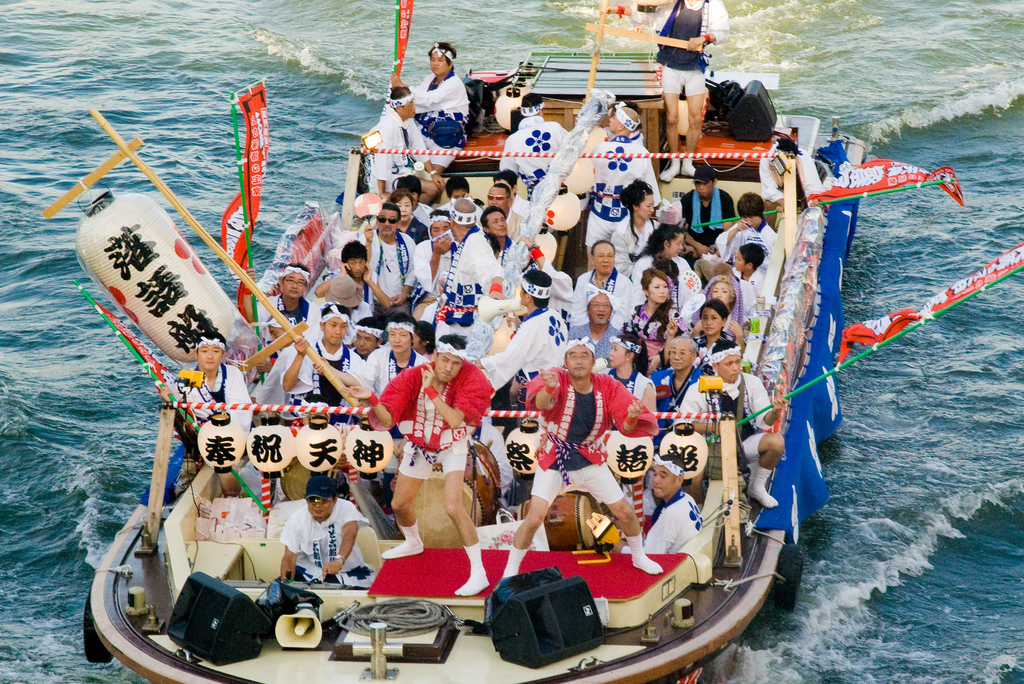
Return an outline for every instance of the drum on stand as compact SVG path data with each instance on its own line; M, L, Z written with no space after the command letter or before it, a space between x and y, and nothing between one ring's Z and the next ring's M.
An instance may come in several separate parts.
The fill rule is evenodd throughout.
M570 551L580 549L590 549L594 547L594 535L586 521L597 508L596 500L587 492L567 492L556 497L549 508L544 524L550 551ZM523 508L523 518L527 514L531 501L527 501Z
M313 473L303 466L298 460L293 460L282 472L280 483L281 488L288 500L295 501L300 501L304 499L308 480L309 480Z

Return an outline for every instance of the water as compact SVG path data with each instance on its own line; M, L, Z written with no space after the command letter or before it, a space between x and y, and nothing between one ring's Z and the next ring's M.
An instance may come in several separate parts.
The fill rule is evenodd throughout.
M81 609L94 569L145 485L155 436L155 394L133 361L70 284L83 275L72 250L78 211L73 205L49 222L39 212L115 149L86 112L98 107L124 136L146 139L142 154L205 226L213 230L235 187L228 93L265 76L270 98L271 162L261 214L264 225L280 230L308 198L331 202L343 184L346 152L378 117L392 44L393 11L390 2L293 0L220 1L4 2L0 23L0 220L4 237L0 249L0 575L0 682L138 681L125 667L87 665L80 644ZM829 506L804 524L802 540L808 555L800 603L792 615L766 608L755 621L739 654L736 682L1022 682L1024 482L1019 462L1023 380L1018 329L1024 285L1013 279L848 370L839 381L846 423L819 451L833 497ZM845 278L847 322L855 322L919 304L1021 240L1024 56L1016 42L1024 28L1022 2L916 2L727 2L734 23L732 40L715 51L714 67L780 72L783 86L775 101L786 112L842 117L845 129L874 142L874 153L931 168L948 164L958 170L969 206L963 211L936 188L866 201ZM580 25L596 17L595 3L528 1L480 10L481 3L422 1L415 11L408 71L422 78L427 47L438 38L459 46L458 68L505 68L539 47L576 47L588 40ZM108 186L157 195L140 174L124 166L107 177ZM256 263L267 263L274 238L257 234Z

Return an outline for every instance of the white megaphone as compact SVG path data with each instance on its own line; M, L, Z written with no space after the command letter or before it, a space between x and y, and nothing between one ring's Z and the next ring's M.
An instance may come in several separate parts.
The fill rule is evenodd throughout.
M319 646L322 636L322 629L318 610L310 603L300 603L296 608L296 613L288 615L282 615L278 620L275 626L275 636L278 642L283 648L306 649L314 649Z
M514 314L526 311L525 307L522 306L519 299L511 299L499 300L484 296L478 301L478 310L480 318L485 322L489 322L499 315Z

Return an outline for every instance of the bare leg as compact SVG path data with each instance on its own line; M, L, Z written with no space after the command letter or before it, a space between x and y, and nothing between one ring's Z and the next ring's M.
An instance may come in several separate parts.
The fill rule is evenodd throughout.
M606 504L616 519L620 528L625 536L631 552L634 567L653 575L661 574L663 570L659 564L647 557L643 548L641 527L632 507L624 497L613 503Z
M534 536L546 518L551 503L539 496L532 496L528 513L519 527L513 540L513 548L510 553L503 577L508 577L518 574L520 565Z
M401 544L382 553L381 557L385 559L394 559L421 553L423 549L423 543L419 535L415 513L412 507L412 503L424 480L411 477L399 472L396 478L396 484L392 504L396 519L405 537L405 541Z
M665 104L666 120L666 134L670 153L677 153L679 149L679 94L669 93L662 93ZM660 177L663 182L670 182L679 172L680 164L678 159L672 159L661 174Z
M477 529L463 503L463 472L452 472L445 475L445 485L444 489L445 499L445 511L457 529L465 546L471 546L478 543Z
M691 153L696 152L701 135L703 120L703 110L706 93L698 95L688 96L686 98L687 105L688 125L686 140L686 152Z

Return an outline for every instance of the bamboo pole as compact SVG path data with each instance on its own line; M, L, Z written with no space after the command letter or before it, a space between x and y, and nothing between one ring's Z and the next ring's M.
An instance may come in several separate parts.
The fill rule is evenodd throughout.
M68 204L94 185L128 156L123 151L119 151L110 157L102 164L81 180L50 206L43 210L43 216L47 219L51 218ZM126 145L133 151L140 149L144 144L142 140L136 137Z
M725 555L725 565L731 567L739 567L742 562L740 527L740 514L738 478L736 425L735 418L730 416L721 420L719 424L720 444L723 490L723 506L731 499L732 505L728 507L729 513L725 519L723 528Z
M596 81L596 75L599 62L603 39L606 29L606 18L608 6L608 0L601 0L599 19L599 23L594 30L596 34L595 39L595 45L591 63L586 94L584 101L588 100ZM587 30L590 30L591 24L587 24Z
M282 336L263 348L237 366L244 373L288 346L292 342L287 337ZM304 320L294 327L293 330L298 333L303 333L309 328Z
M268 311L294 342L302 336L295 332L286 319L259 289L249 276L223 249L220 244L209 235L170 189L145 162L134 153L98 110L91 110L90 114L123 152L158 189L196 233L234 273ZM310 358L320 374L326 377L346 400L355 405L359 400L347 393L347 388L334 373L332 367L319 356L312 345L306 349L305 355Z
M156 550L161 521L173 434L174 416L174 411L169 404L164 404L161 408L156 447L154 457L154 463L150 486L145 527L148 534L149 544L148 548L143 550L151 552Z

